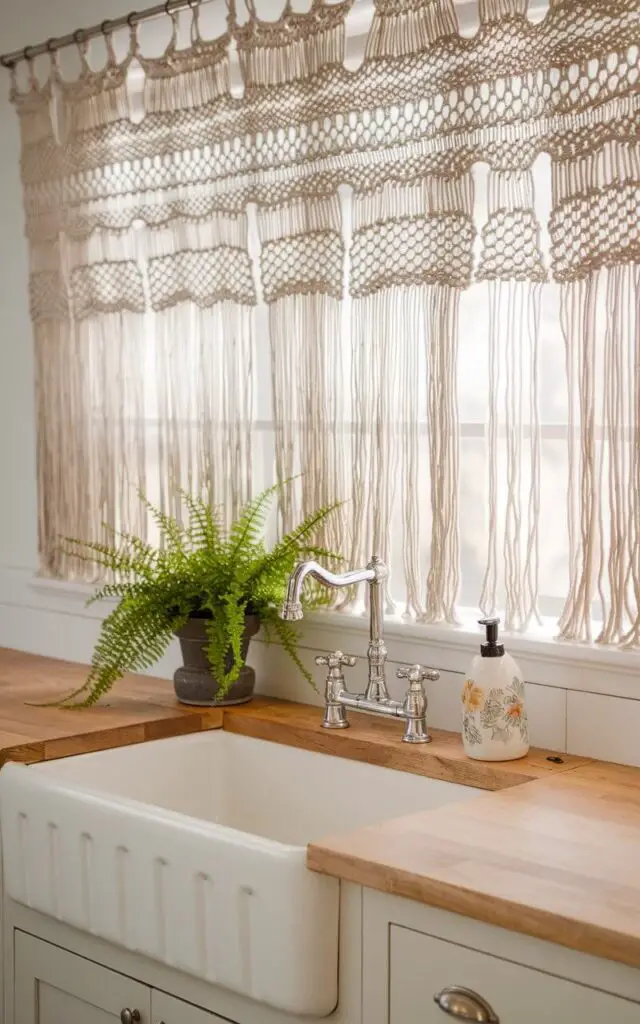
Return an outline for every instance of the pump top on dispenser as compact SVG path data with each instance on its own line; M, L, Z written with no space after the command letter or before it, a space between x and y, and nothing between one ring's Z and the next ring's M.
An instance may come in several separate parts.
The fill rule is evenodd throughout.
M480 645L480 654L475 656L465 680L462 696L463 712L462 734L465 751L469 757L480 760L503 761L525 757L529 750L529 736L524 684L519 667L499 639L499 618L492 617L479 620L479 624L485 628L485 639Z
M496 657L502 657L505 653L504 645L498 641L500 618L486 618L478 621L480 625L485 626L486 632L486 640L481 645L481 656L485 658Z

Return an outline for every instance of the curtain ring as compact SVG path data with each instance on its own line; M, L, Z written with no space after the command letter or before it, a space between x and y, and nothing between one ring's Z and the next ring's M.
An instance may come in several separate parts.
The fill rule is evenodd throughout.
M25 46L24 50L23 51L23 58L25 62L29 63L31 59L31 53L32 47L30 46Z
M127 17L127 22L128 25L132 30L135 26L132 20L138 16L138 11L132 11Z
M85 33L83 29L77 29L73 34L73 39L76 45L79 47L85 42Z
M172 0L165 0L165 11L166 15L170 17L172 16L172 12L171 5Z
M100 26L100 30L102 34L106 37L109 32L109 29L111 25L111 21L109 19L105 19Z
M50 37L46 43L47 51L49 54L53 54L57 50L56 41L54 37Z

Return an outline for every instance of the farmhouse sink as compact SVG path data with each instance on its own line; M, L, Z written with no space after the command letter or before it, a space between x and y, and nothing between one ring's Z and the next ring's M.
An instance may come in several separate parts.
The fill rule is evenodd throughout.
M0 773L0 807L5 885L9 897L68 924L206 980L290 1013L326 1017L337 1003L339 881L310 872L305 865L306 844L321 837L471 797L474 792L464 787L217 730L34 765L7 764Z

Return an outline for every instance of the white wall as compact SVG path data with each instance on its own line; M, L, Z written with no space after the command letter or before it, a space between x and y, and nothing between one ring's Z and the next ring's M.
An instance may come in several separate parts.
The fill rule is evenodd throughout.
M9 74L0 70L0 349L2 361L0 384L0 645L76 660L88 660L99 628L98 611L84 611L82 594L72 589L33 581L37 560L33 360L27 296L27 252L24 238L19 170L18 122L8 99ZM528 679L533 739L536 745L640 765L640 660L638 656L545 643L538 646L515 639L510 644ZM414 629L394 623L388 634L391 678L399 661L419 661L442 670L442 681L429 687L430 715L433 725L453 729L459 728L459 695L465 667L476 647L478 638L465 630L454 634L440 627ZM0 0L0 50L4 52L129 12L133 0ZM322 625L308 625L304 637L304 658L311 668L315 652L337 646L358 656L366 651L366 636L359 624L336 624L334 619ZM262 690L301 699L315 698L288 670L281 651L257 645L253 657L260 670ZM174 648L156 671L170 677L179 658ZM363 666L359 665L351 682L355 687L362 680ZM269 17L266 8L277 0L263 0L261 13Z
M34 570L37 564L37 518L33 375L33 358L27 296L27 250L23 232L22 198L19 177L19 139L17 119L8 98L9 73L0 68L0 360L0 479L2 486L0 502L0 567ZM0 51L8 52L110 17L126 14L132 7L130 0L3 0L0 4Z

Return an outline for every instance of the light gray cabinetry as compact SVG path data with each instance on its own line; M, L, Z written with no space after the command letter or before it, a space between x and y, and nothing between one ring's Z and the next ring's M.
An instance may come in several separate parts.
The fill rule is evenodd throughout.
M132 1024L138 1018L141 1024L151 1024L151 991L147 986L23 932L15 931L15 985L14 1024L120 1024L121 1020L127 1020L126 1010L130 1011Z
M386 894L365 890L363 902L363 1024L451 1024L470 1020L492 1024L636 1024L640 1021L640 971L616 963L599 959L556 945Z
M227 1024L226 1019L164 993L153 990L151 994L152 1018L152 1024L218 1024Z
M467 1020L468 1007L478 1015L470 1018L490 1024L540 1024L545 1021L557 1024L639 1024L640 1008L637 1004L540 971L405 928L392 925L389 931L389 976L390 980L388 1024L444 1024Z
M14 1024L207 1024L228 1024L223 1018L130 978L43 940L20 931L15 931L15 985Z

